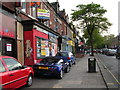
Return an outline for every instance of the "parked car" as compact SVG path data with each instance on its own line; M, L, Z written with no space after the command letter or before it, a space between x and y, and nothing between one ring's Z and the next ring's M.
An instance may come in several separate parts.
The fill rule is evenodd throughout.
M108 49L108 52L107 50L106 55L110 55L114 56L116 53L116 49Z
M34 72L32 68L24 65L21 65L15 58L8 56L0 56L0 77L2 77L1 80L2 78L1 82L2 80L1 84L3 89L6 88L18 88L24 85L29 86L31 86L33 82L33 80Z
M70 62L69 63L70 68L73 64L76 64L76 59L71 52L61 51L63 52L59 52L54 56L60 59L63 59L65 63L66 62Z
M105 56L108 51L108 49L107 48L103 48L102 50L102 54L105 54Z
M116 54L115 54L117 59L120 59L120 45L118 48L117 46Z
M35 64L34 67L35 75L43 75L52 76L50 75L54 76L58 77L56 78L62 79L65 71L66 73L70 71L70 67L68 62L65 62L61 59L55 58L57 57L50 56L48 57L46 57L41 60L43 61L39 61L41 62Z

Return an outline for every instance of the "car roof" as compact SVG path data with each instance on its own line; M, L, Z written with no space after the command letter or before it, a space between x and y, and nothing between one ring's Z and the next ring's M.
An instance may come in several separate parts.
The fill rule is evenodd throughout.
M0 58L13 58L15 57L7 56L0 56Z
M61 51L57 53L65 53L63 52L67 53L71 53L73 52L65 51Z

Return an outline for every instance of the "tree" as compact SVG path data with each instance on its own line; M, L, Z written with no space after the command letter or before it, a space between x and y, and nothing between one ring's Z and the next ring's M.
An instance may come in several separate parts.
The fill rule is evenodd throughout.
M110 44L111 45L113 38L115 38L114 34L112 34L104 36L104 46L107 46L108 49Z
M92 53L91 55L93 56L93 42L92 44L93 40L93 33L95 30L106 31L107 31L108 27L112 25L108 20L107 18L103 17L103 14L106 14L104 13L108 11L106 10L98 4L90 3L92 4L86 4L88 5L79 4L77 7L76 5L77 9L78 10L71 10L74 12L70 15L72 15L72 20L75 21L79 22L79 25L78 23L77 28L79 28L83 30L87 30L88 34L90 38L89 37L91 48L91 53Z
M100 30L95 30L93 33L93 48L97 48L97 49L105 47L104 46L104 38L99 31ZM90 45L90 39L89 41L90 36L89 36L87 31L85 29L84 31L84 35L83 36L87 41L86 40L86 45L90 46L88 45Z

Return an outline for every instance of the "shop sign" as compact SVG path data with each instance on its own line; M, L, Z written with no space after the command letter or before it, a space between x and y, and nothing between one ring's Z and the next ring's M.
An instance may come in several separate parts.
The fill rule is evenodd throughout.
M68 42L71 46L75 46L74 42L71 40L68 41Z
M40 5L40 0L32 0L32 2L30 4L31 7L39 7Z
M53 35L55 34L49 33L49 39L52 43L53 42L57 43L57 36Z
M9 33L5 32L1 32L0 30L0 35L5 36L11 37L14 38L15 37L14 34Z
M40 19L50 19L50 14L49 10L41 9L37 9L37 18Z
M39 28L39 27L34 25L33 27L37 28L35 29L43 33L47 34L49 33L45 30L41 28Z
M6 51L12 51L12 44L7 43L6 46Z
M1 13L0 12L0 16L3 18L5 18L0 22L0 26L1 32L0 30L0 35L7 37L14 38L16 37L15 32L15 19Z

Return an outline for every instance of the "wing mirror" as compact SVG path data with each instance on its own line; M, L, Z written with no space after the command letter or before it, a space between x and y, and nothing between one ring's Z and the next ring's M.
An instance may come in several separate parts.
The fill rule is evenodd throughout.
M63 63L64 62L63 59L59 59L61 60L58 62Z
M27 67L28 66L24 65L20 68L22 69L27 68Z

